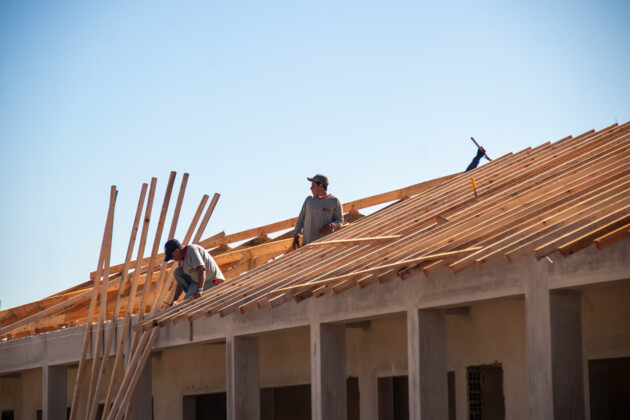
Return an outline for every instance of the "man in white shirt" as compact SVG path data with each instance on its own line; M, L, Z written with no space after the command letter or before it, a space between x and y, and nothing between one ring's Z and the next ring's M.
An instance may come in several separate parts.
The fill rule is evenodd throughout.
M177 239L171 239L165 243L164 249L166 261L174 260L179 262L179 267L174 270L174 275L177 285L173 300L170 305L178 299L182 292L186 292L184 299L191 297L197 298L201 296L201 292L222 283L225 279L220 269L210 254L201 246L192 244L184 247Z

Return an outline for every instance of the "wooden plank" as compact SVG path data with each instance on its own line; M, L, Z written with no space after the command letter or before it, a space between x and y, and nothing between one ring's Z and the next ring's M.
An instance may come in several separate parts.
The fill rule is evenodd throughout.
M125 317L123 323L123 330L120 335L113 367L112 372L116 372L119 370L123 360L123 352L126 345L137 289L140 270L135 270L130 288ZM149 228L157 182L157 180L154 176L152 179L144 215L141 236L137 252L137 260L141 260L144 254ZM115 375L111 375L109 383L104 405L103 418L106 418L110 408L110 402L113 395L113 391Z
M193 244L199 244L202 235L217 204L221 194L215 193L199 228L193 240Z
M174 238L181 208L182 205L188 179L188 173L184 173L180 187L180 189L176 203L170 229L168 235L168 240ZM158 301L163 295L163 290L166 279L166 264L162 263L160 271L160 276L157 282L153 299L151 305L151 312L153 312L158 305Z
M213 257L218 265L222 265L236 263L247 253L253 257L273 253L280 251L285 251L289 247L293 240L291 239L284 240L264 244L241 250L231 252Z
M152 272L152 262L156 260L156 259L161 242L163 227L172 191L176 173L172 171L169 178L163 201L162 208L156 232L150 259L147 270L147 272ZM138 316L138 322L144 318L145 310L144 304L147 290L151 287L147 281L142 291L142 295L140 300Z
M106 223L102 242L97 271L97 275L95 278L95 285L92 292L92 296L86 324L81 356L79 363L71 407L70 420L75 420L77 415L78 404L80 396L81 384L85 371L85 366L88 347L91 335L91 320L95 305L97 296L97 291L96 284L102 274L102 267L106 254L106 248L111 245L111 233L113 229L113 220L116 197L116 187L112 186L110 190L110 200Z
M146 195L148 184L143 183L141 189L130 237L123 270L123 277L119 287L111 319L111 326L108 331L103 352L103 356L100 361L100 365L95 361L93 364L93 371L92 382L95 382L94 389L94 397L88 411L88 419L94 419L96 416L96 411L98 407L98 397L105 373L107 360L114 340L116 328L116 322L119 316L119 312L121 296L128 279L128 272L127 268L132 258L137 233ZM105 273L103 277L108 277Z
M569 190L558 189L556 194L544 199L533 201L519 210L511 211L510 216L500 216L495 223L480 219L479 232L474 235L485 244L485 250L476 254L472 254L452 264L450 268L454 274L476 263L481 268L488 263L497 261L503 257L506 249L514 246L515 241L524 242L524 238L542 234L546 231L552 230L552 226L570 223L571 219L593 206L600 206L604 197L610 194L610 179L605 179L595 184L588 182L575 186ZM425 274L431 274L436 271L436 267L429 267L425 269ZM558 210L560 204L564 210ZM618 187L623 190L623 186Z
M564 258L591 244L594 240L602 235L621 229L622 231L628 227L630 222L630 207L629 205L627 214L615 220L600 227L596 227L598 223L596 221L593 225L582 228L582 230L586 230L592 227L595 229L558 247L558 251ZM571 234L564 236L571 237Z
M566 232L585 224L589 224L597 218L597 212L602 211L606 212L606 203L609 209L614 209L617 204L609 200L614 200L614 196L604 203L587 203L586 207L575 208L579 214L571 214L566 209L554 216L557 220L542 229L537 228L527 235L522 236L516 241L511 243L509 249L505 252L504 257L507 262L512 262L521 257L532 252L537 248L549 241L549 238L556 237L561 232Z
M630 223L601 236L593 240L597 248L600 250L604 249L622 240L630 238Z
M534 255L539 260L550 254L556 250L559 244L564 244L580 238L583 235L594 229L598 229L610 223L616 223L617 218L624 217L624 223L629 219L626 217L630 211L630 200L626 200L619 203L620 209L611 214L608 214L593 221L570 232L566 233L562 232L562 236L557 237L546 243L534 249Z
M427 255L409 260L400 261L354 272L334 277L308 283L304 283L288 287L275 290L268 294L280 294L289 291L301 288L314 286L337 282L344 279L372 273L374 273L388 269L397 268L412 264L416 264L420 262L445 258L446 256L459 255L470 252L477 251L483 247L471 247L471 248L431 255Z
M363 238L344 239L324 241L320 242L321 241L312 242L306 245L306 247L320 246L341 245L352 245L368 243L379 243L393 241L399 239L403 235L392 235L388 236L384 236Z

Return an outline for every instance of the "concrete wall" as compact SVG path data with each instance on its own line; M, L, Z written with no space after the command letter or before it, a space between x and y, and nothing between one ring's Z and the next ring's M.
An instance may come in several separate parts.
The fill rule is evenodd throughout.
M259 382L261 388L309 384L311 380L310 351L310 336L308 328L298 328L280 332L262 335L258 337L259 360Z
M455 372L456 391L456 411L458 419L466 419L468 412L466 367L500 363L503 369L504 379L503 387L505 399L506 419L528 419L525 331L525 312L523 300L505 299L470 306L467 313L447 316L447 370Z
M155 420L179 419L182 415L183 409L183 396L210 393L225 392L226 382L226 367L225 344L198 344L155 352L151 357L152 369L152 386Z
M13 410L15 415L15 420L31 419L35 419L36 413L42 406L42 369L32 369L21 372L17 375L12 375L9 377L0 377L0 411L5 410Z
M587 419L590 419L590 398L588 360L626 357L630 357L630 282L623 282L587 289L582 292L582 328L583 346L585 402Z

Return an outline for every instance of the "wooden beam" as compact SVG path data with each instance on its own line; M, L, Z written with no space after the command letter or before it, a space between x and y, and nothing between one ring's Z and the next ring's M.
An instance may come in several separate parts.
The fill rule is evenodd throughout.
M353 245L369 243L376 243L392 241L396 240L402 237L402 235L392 235L388 236L384 236L363 238L342 239L338 240L325 241L319 242L321 241L312 242L306 245L306 247L327 246L334 245Z
M213 257L218 265L223 265L236 263L247 253L251 254L252 257L273 253L277 251L285 251L292 242L292 238L284 240L271 242L245 249L234 251Z
M293 290L306 287L310 287L320 285L337 282L348 278L376 272L388 269L403 267L407 265L414 264L425 261L441 259L449 256L462 254L479 250L483 247L471 247L471 248L431 255L427 255L393 263L357 271L342 275L308 283L304 283L271 291L269 294L281 294Z
M618 231L620 228L622 231L628 227L630 222L630 205L628 208L628 214L589 232L558 247L559 252L564 258L583 248L591 244L596 239L601 236L611 232ZM597 227L597 222L593 224Z
M600 250L604 249L622 240L630 238L630 224L626 224L625 226L620 227L593 240L597 248Z
M76 420L78 405L83 377L85 370L86 357L91 336L91 320L97 297L97 290L96 285L102 273L102 265L106 256L106 248L111 245L111 233L113 229L113 220L115 203L117 194L115 186L112 186L110 192L110 202L108 212L97 269L97 275L95 278L95 284L92 293L91 301L86 324L81 357L79 363L71 407L70 420Z

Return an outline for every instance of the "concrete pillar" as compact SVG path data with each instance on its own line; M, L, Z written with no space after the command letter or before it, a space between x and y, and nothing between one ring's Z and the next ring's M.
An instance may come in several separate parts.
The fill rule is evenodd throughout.
M230 420L247 419L260 419L260 398L258 356L258 342L256 337L240 337L228 336L226 342L227 382L226 386L227 410L227 417Z
M378 392L378 378L373 374L371 369L367 368L364 372L370 372L359 375L360 410L360 418L363 420L378 420L379 403L378 400L379 397Z
M571 291L552 291L550 295L551 339L554 394L553 402L555 419L585 419L585 414L582 339L581 304L581 293Z
M446 323L445 312L438 310L425 310L409 309L407 313L409 405L409 416L410 420L444 419L448 418L448 398L446 348Z
M152 357L149 356L141 374L135 393L131 415L131 420L152 420L153 411L152 390Z
M62 419L66 418L67 390L67 368L64 366L52 366L44 365L43 368L42 406L43 420L49 420Z
M346 346L345 327L313 323L310 330L311 362L311 388L312 420L344 420L347 416L346 365Z
M567 291L549 291L543 274L530 279L526 293L526 342L529 402L529 418L534 419L574 419L585 418L584 405L584 393L581 326L581 306L579 293Z

